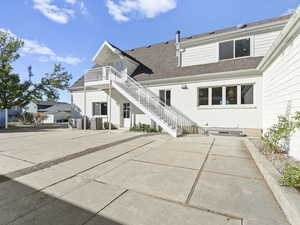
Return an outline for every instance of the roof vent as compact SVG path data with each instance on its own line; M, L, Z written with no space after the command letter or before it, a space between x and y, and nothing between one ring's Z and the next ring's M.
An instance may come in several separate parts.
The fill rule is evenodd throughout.
M248 24L240 24L236 26L238 29L242 29L248 26L246 25Z
M153 45L148 45L147 48L149 48Z

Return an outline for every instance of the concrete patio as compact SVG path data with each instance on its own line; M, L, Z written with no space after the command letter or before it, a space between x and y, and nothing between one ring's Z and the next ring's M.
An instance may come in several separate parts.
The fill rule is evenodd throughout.
M113 131L111 135L104 131L76 131L64 129L48 131L30 132L0 133L0 224L51 225L154 225L158 224L171 225L289 225L284 215L243 143L243 138L225 137L204 137L193 135L175 139L165 135L150 135L120 131Z

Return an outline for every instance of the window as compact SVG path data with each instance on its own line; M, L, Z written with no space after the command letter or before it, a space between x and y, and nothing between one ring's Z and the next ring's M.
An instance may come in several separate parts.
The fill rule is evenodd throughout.
M250 38L245 38L247 39L243 39L227 41L219 43L219 60L229 59L242 57L249 56L250 56Z
M159 96L161 101L165 104L169 106L171 105L171 91L169 90L159 90Z
M239 57L250 56L250 38L246 39L236 40L235 42L235 57Z
M197 99L198 97L197 102L198 106L205 106L215 106L222 105L220 106L231 105L253 105L254 103L254 84L241 84L239 85L226 86L214 87L204 87L198 88Z
M123 106L123 118L125 119L129 119L130 117L130 103L124 103Z
M230 59L234 57L233 50L234 46L234 42L233 41L229 41L227 42L223 42L219 44L219 59L221 60L226 59Z
M212 88L212 105L221 105L222 103L222 87L214 87L216 88Z
M226 87L226 104L237 104L237 86L233 86L231 87Z
M126 69L126 66L124 62L122 61L118 61L114 63L114 66L117 71L122 72Z
M92 103L93 107L93 116L100 115L105 115L106 117L107 113L107 103L105 102L94 102Z
M198 105L209 105L209 89L207 88L199 88L198 91Z
M241 104L253 104L254 101L253 100L254 89L253 85L241 85Z

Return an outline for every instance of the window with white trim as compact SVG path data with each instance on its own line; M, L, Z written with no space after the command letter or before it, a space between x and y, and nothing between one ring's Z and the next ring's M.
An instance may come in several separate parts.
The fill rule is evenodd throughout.
M92 108L93 116L107 116L107 103L105 102L93 102L92 104Z
M123 106L123 118L125 119L129 119L130 117L130 103L124 103Z
M197 100L198 106L206 106L229 105L253 105L254 103L254 84L240 84L238 85L230 85L214 87L202 87L198 88L198 98Z
M171 104L171 90L159 90L159 97L162 102L168 106L172 105Z
M245 39L240 39L227 41L221 42L219 44L219 60L223 60L228 59L237 58L249 56L251 55L251 49L250 38L243 38Z
M226 105L237 104L237 86L229 86L225 87L226 89Z
M253 96L254 90L254 86L250 84L251 85L241 85L241 104L253 104L254 102Z
M198 91L198 105L209 105L209 88L199 88Z
M213 87L212 90L212 98L211 96L212 100L212 105L222 105L223 99L222 101L223 97L223 94L222 87Z

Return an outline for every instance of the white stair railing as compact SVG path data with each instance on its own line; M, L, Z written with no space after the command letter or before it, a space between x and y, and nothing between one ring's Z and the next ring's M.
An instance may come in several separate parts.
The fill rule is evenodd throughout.
M112 67L100 67L102 68L92 69L87 72L85 76L85 82L94 81L106 81L110 80L114 81L117 85L125 91L145 108L150 114L154 115L166 125L171 129L176 132L176 136L180 135L183 133L196 133L198 128L197 124L190 119L180 111L173 106L169 106L160 100L160 98L147 88L141 85L128 75L126 73L122 73L118 71Z

